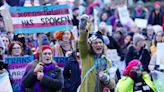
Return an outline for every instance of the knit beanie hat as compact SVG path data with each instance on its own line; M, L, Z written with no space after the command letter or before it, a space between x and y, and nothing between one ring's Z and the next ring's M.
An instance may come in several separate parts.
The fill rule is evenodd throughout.
M133 39L133 44L136 45L139 41L144 40L145 40L144 36L140 34L136 33L138 34L134 34Z
M50 49L52 53L53 57L54 55L54 50L48 45L43 45L42 47L41 45L42 52L47 49ZM36 59L39 59L39 48L36 52L36 57L35 55Z
M50 42L47 36L48 35L43 34L42 37L41 41L41 45L50 45Z

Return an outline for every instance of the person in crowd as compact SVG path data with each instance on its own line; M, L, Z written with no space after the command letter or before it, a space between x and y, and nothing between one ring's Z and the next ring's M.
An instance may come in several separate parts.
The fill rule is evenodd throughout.
M12 85L13 81L12 83L12 79L8 71L8 64L6 63L2 60L0 60L0 80L1 78L0 87L0 92L13 92ZM4 86L5 86L5 87L4 88Z
M102 92L105 87L110 88L108 89L112 89L115 87L115 83L114 79L110 78L108 70L111 66L111 62L105 55L105 48L104 41L102 35L98 34L90 34L89 39L88 36L88 31L91 31L91 26L89 22L88 24L89 18L87 15L82 15L80 21L79 27L80 31L80 35L78 43L80 54L81 59L82 61L82 77L83 79L81 84L78 90L80 92ZM88 25L88 29L87 27Z
M11 43L11 42L8 36L2 35L1 38L6 48L5 49L5 53L3 54L8 54L9 49L8 51L9 44Z
M149 49L146 49L145 39L143 35L136 33L138 34L134 34L133 39L133 45L129 47L128 51L126 55L125 61L126 65L127 66L130 61L134 59L139 59L143 65L143 70L149 72L148 67L150 60L151 59L150 54L148 50Z
M80 67L76 53L72 53L74 52L70 53L72 55L67 56L67 60L65 65L64 66L63 74L64 78L64 87L66 91L67 92L77 92L77 89L81 82L81 76L80 78L81 74Z
M72 21L73 25L77 27L78 29L79 22L79 18L78 20L79 16L79 8L74 8L73 11L73 17Z
M75 50L73 40L75 39L73 33L70 31L59 31L55 33L55 37L57 40L57 41L54 48L56 58L57 57L65 57L67 52L74 52ZM59 64L61 65L57 65L60 67L64 67L64 63Z
M154 70L158 70L163 71L163 69L159 69L159 64L158 66L156 62L157 56L157 44L159 43L163 43L164 41L164 35L163 31L160 31L159 33L158 31L155 37L155 40L151 47L152 55L149 65L150 66L148 66L150 71Z
M31 49L27 44L27 40L25 36L26 35L20 34L16 35L14 35L13 41L20 41L21 42L23 47L22 46L23 50L24 55L32 55L32 53Z
M132 32L130 32L125 36L124 41L122 48L122 53L124 58L126 57L126 53L128 52L128 48L132 45L133 37L134 33ZM124 60L124 59L123 59L123 60Z
M24 55L23 46L22 48L22 43L18 41L14 41L9 44L9 49L8 47L9 51L8 55L11 56L20 56Z
M104 22L108 25L110 25L110 23L109 16L107 12L102 12L100 16L100 21L99 19L100 23L103 22Z
M113 36L115 40L116 40L120 47L121 45L121 49L122 48L124 36L125 34L124 35L125 30L122 28L117 28L115 32L114 31L114 36Z
M4 60L4 58L5 46L1 38L0 39L0 60Z
M53 60L54 52L52 48L50 46L46 45L42 45L40 49L43 51L41 53L37 52L36 57L38 59L28 64L25 71L24 75L22 79L21 90L21 92L27 92L25 91L26 87L29 91L30 92L57 92L61 90L62 86L62 73L58 66L56 64Z
M139 60L135 59L131 61L130 61L125 69L123 73L124 75L124 77L118 81L117 86L116 84L115 92L156 92L156 89L154 84L153 81L152 81L150 76L147 72L143 71L143 67L141 62Z
M154 4L154 8L151 12L148 20L148 24L155 25L161 25L161 27L163 22L162 18L164 14L161 8L160 2L158 1L157 0Z
M156 49L157 43L163 42L162 41L163 36L164 38L164 32L162 31L160 31L156 33L154 39L150 48L151 54L152 57L156 52L157 48Z
M134 9L131 16L134 21L136 18L145 19L147 18L147 16L146 12L144 8L144 3L142 1L138 1L136 5L135 10Z

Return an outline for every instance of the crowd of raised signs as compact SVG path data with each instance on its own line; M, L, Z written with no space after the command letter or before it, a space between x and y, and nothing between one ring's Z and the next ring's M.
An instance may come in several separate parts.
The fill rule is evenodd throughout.
M147 0L132 0L134 7L129 9L128 4L123 4L119 6L111 7L111 2L104 2L107 0L94 0L88 4L86 0L79 0L79 2L75 1L70 1L66 2L70 8L72 16L72 22L71 22L73 26L72 30L63 30L52 32L37 33L25 34L14 34L14 30L12 31L7 29L4 18L3 13L1 13L0 18L0 87L0 92L61 92L77 92L77 90L81 92L141 92L164 92L161 85L159 80L162 80L162 75L164 71L164 60L163 56L164 50L164 11L161 5L162 1L156 1L151 3L150 7L145 7ZM42 78L34 84L32 84L26 80L24 83L28 83L30 84L26 84L26 88L31 88L32 85L34 85L33 91L27 89L23 91L22 89L22 79L29 77L33 75L25 76L28 74L27 70L30 71L28 64L38 59L39 56L38 53L41 48L44 53L45 49L44 48L50 49L53 53L53 60L55 64L55 67L59 67L61 71L61 81L62 87L59 82L54 82L57 84L52 84L53 82L49 82L49 86L45 86L46 82L41 82L45 77ZM94 60L89 59L90 55L85 57L85 55L79 55L86 53L87 51L85 42L81 43L85 40L91 45L90 49L94 50L92 44L94 44L94 39L99 39L97 38L103 39L103 42L106 48L105 57L106 55L110 62L110 67L109 71L110 77L108 81L103 81L107 79L100 78L100 84L95 74L91 76L94 71L92 65L94 63L83 63L83 61L91 62L95 60L96 62L102 59L98 57L93 56ZM0 6L1 4L0 10L7 8L14 7L24 7L26 0L0 0ZM141 80L137 80L135 73L129 73L132 69L136 70L136 65L138 70L143 71L142 75L149 76L151 77L150 81L145 77ZM58 5L61 3L56 0L40 0L36 4L47 5ZM125 85L131 85L131 79L127 82L123 81L127 79L130 78L134 80L132 88ZM32 6L36 6L34 0L27 0ZM95 89L100 87L101 82L105 83L104 84L103 91L100 89ZM51 78L57 76L58 72L57 68L55 74L50 74ZM85 20L89 21L90 25L87 30ZM2 78L7 75L4 73L4 69L8 71L8 77ZM89 33L89 37L85 39L85 33ZM4 83L11 84L4 87ZM85 18L84 18L83 14L89 15ZM101 44L101 42L95 42L95 44ZM75 61L77 62L67 63L71 61ZM91 35L96 34L95 38ZM38 64L34 64L35 68ZM56 87L50 85L58 85ZM104 75L104 78L109 78ZM99 46L97 50L101 49ZM79 31L83 29L83 32ZM108 89L108 83L110 86ZM77 46L80 44L82 46ZM34 76L37 74L33 74ZM94 82L87 82L92 81ZM38 74L37 77L38 80Z

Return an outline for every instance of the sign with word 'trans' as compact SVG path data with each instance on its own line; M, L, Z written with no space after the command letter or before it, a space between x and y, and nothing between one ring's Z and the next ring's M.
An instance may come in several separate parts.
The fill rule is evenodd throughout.
M14 33L17 34L24 33L22 34L30 33L34 33L49 32L53 32L63 30L71 30L73 28L71 19L72 17L69 11L69 6L67 5L55 5L51 6L42 6L24 7L14 7L10 8L10 12L12 19L14 29Z

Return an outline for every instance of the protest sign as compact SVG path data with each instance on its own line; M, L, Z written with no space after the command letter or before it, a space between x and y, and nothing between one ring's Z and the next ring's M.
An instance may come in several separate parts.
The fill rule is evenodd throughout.
M142 19L136 18L135 21L136 26L140 28L146 28L147 26L147 20L146 19Z
M55 57L53 58L56 63L57 63L59 67L64 68L64 65L67 60L67 58L65 57Z
M116 8L122 6L127 5L127 0L112 0L110 1L111 5L110 3L111 7L112 8Z
M6 31L11 32L13 31L13 27L11 17L8 9L6 8L4 8L0 10L0 14L2 15L4 22L6 30Z
M3 72L5 73L0 74L0 92L13 92L10 81L8 72Z
M10 8L10 12L12 19L14 31L15 34L25 33L23 34L30 33L37 33L48 32L52 32L64 30L71 30L73 28L72 23L71 17L72 19L72 17L69 11L69 9L68 5L55 5L51 6L42 6L24 7L14 7Z
M130 19L129 13L127 7L128 6L120 6L122 7L118 7L119 16L121 24L124 25L128 24L128 23Z
M164 58L163 54L164 50L164 43L157 43L157 50L156 54L157 52L156 64L159 65L159 69L164 69Z
M9 65L9 71L11 75L11 76L13 79L14 84L13 82L13 88L14 92L17 91L21 90L20 89L20 83L25 71L26 67L26 65L30 62L34 60L34 56L20 56L16 57L6 57L5 60Z

